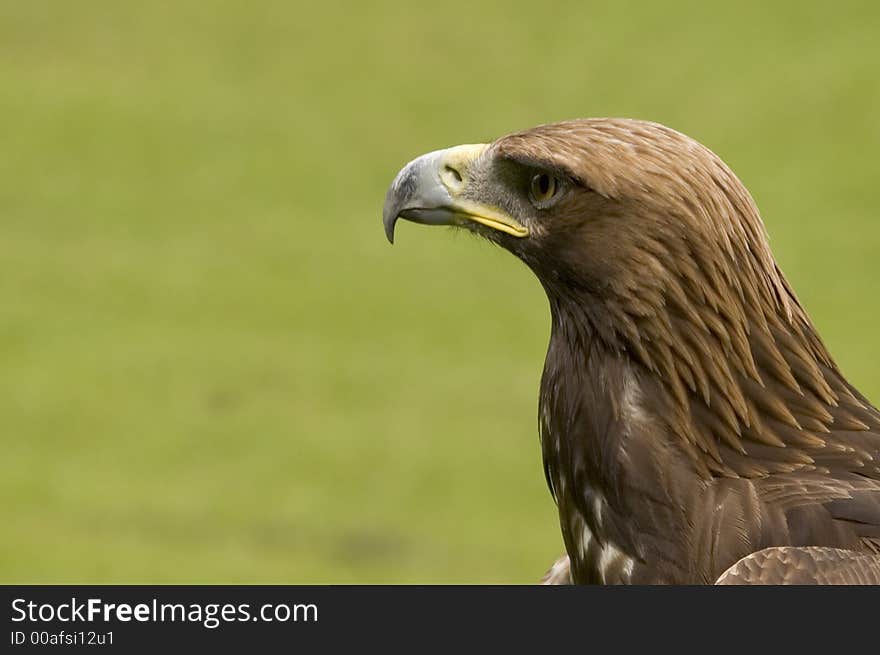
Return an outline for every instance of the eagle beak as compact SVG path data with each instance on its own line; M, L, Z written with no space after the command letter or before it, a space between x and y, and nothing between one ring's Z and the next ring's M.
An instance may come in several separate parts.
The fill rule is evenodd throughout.
M387 192L383 210L383 221L387 239L393 244L395 226L399 217L418 223L432 225L463 225L469 222L474 222L517 237L526 237L530 231L501 209L465 198L464 194L471 180L470 173L474 164L488 147L487 143L459 146L426 154L407 164L398 174Z

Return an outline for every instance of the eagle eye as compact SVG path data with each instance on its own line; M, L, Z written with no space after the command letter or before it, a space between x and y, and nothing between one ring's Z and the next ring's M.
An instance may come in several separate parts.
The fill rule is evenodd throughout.
M547 206L550 201L556 196L560 185L557 178L550 174L541 172L536 174L531 177L529 188L529 197L533 204L540 208Z

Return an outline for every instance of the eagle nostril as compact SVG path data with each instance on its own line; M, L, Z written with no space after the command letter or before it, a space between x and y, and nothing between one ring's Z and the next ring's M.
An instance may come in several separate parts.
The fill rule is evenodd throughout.
M456 169L448 165L445 167L447 172L451 174L455 181L461 182L463 178L460 172Z
M463 185L463 177L460 171L456 168L448 164L443 166L442 176L443 180L447 187L458 189Z

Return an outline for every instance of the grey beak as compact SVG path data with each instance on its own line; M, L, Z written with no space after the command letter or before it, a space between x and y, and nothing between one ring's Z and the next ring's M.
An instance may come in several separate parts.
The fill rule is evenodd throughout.
M387 192L383 209L383 221L385 232L389 242L393 243L396 221L401 217L414 222L431 225L449 225L454 223L456 213L453 207L453 201L446 186L442 182L439 171L443 170L441 162L446 150L439 150L421 156L409 163L399 172Z
M475 163L488 148L487 144L466 144L425 154L406 165L398 174L387 192L383 209L383 222L387 239L393 243L396 221L400 218L427 225L469 225L478 224L520 238L528 236L529 230L506 212L498 208L467 197L468 188Z

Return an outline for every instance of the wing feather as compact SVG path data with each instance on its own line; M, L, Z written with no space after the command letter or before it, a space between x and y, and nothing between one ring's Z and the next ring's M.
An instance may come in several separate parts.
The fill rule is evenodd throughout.
M722 574L716 582L718 585L880 585L880 555L834 548L816 547L771 547L744 557Z

